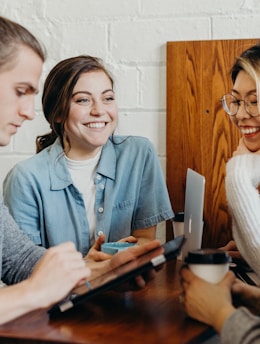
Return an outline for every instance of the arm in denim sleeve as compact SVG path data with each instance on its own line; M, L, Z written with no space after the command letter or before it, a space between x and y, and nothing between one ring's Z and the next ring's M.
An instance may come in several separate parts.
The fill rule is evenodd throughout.
M135 228L143 228L144 226L143 220L145 219L145 227L153 226L174 216L171 205L165 180L156 151L153 145L152 145L148 139L146 142L147 147L146 148L147 150L145 158L145 162L142 170L140 174L141 182L140 192L139 197L138 208L136 209Z

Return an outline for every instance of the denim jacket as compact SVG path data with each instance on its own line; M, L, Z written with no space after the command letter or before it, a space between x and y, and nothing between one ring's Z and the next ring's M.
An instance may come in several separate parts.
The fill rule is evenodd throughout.
M102 150L95 177L96 193L95 205L97 222L95 233L95 238L100 230L105 233L107 241L116 241L131 234L133 230L154 226L158 223L174 216L171 206L165 182L156 152L148 139L134 136L125 137L121 136L110 138ZM85 255L90 247L90 233L83 199L82 195L73 184L66 162L62 146L58 138L53 144L34 156L18 163L8 174L4 182L3 190L5 203L19 226L36 244L48 247L67 241L73 241L78 249Z

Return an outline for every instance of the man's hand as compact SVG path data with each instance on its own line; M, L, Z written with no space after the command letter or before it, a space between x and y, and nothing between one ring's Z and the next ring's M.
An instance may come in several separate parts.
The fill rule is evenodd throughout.
M193 318L212 326L219 332L220 332L224 323L228 316L232 314L236 309L232 306L231 287L235 279L234 275L230 270L219 283L215 284L207 282L197 276L190 270L186 267L181 268L181 281L183 289L183 303L187 314Z
M257 315L259 315L260 311L260 288L258 287L249 285L243 282L238 279L237 278L235 282L232 286L232 293L235 298L236 303L238 303L250 309L250 311L251 311Z
M82 285L90 275L90 269L85 264L81 253L76 250L74 243L68 242L48 249L45 254L35 267L32 275L23 283L27 283L27 290L31 300L35 300L36 308L43 307L47 307L58 301L64 297L75 287Z

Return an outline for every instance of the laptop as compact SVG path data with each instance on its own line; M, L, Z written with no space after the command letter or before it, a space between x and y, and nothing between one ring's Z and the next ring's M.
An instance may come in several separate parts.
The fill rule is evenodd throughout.
M203 231L203 215L204 205L205 183L205 177L192 169L188 168L186 178L185 200L184 219L184 234L186 241L182 249L182 258L184 259L187 255L188 251L190 251L201 248Z
M240 259L232 258L232 262L230 264L230 268L235 274L237 278L250 285L257 286L259 287L260 285L260 279L258 276L245 261Z
M184 222L184 233L186 240L181 252L181 257L182 259L186 256L189 251L202 248L201 247L203 231L203 216L204 202L205 182L205 178L204 176L189 168L187 170L186 182L185 199ZM249 266L246 262L240 259L235 259L233 258L230 264L230 268L236 275L239 279L246 283L250 285L260 286L260 278L256 274Z
M64 299L53 306L48 312L50 317L54 317L75 307L93 297L105 291L110 290L131 279L152 269L157 269L162 266L165 262L176 258L180 252L181 248L185 241L185 237L183 235L169 241L155 249L148 252L133 260L103 274L96 278L88 280L84 285L76 288Z

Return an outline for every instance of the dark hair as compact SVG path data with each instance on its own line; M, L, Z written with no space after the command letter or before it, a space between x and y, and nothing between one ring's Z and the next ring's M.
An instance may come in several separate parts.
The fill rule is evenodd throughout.
M11 68L15 60L19 46L25 46L30 48L44 61L46 56L44 49L36 38L25 28L19 24L1 16L0 17L0 70L5 69Z
M231 70L231 77L233 84L234 84L238 74L241 70L245 71L247 73L255 80L258 75L259 77L260 69L260 45L258 44L257 44L242 52L242 54L238 57L237 58Z
M37 153L49 146L59 137L61 141L63 145L64 131L64 126L69 114L72 94L75 86L82 73L85 73L93 71L103 71L111 81L113 89L113 81L112 77L103 64L101 59L87 55L78 56L66 59L58 63L50 72L45 80L42 98L43 111L46 119L50 123L51 132L37 137L36 140L36 149Z

